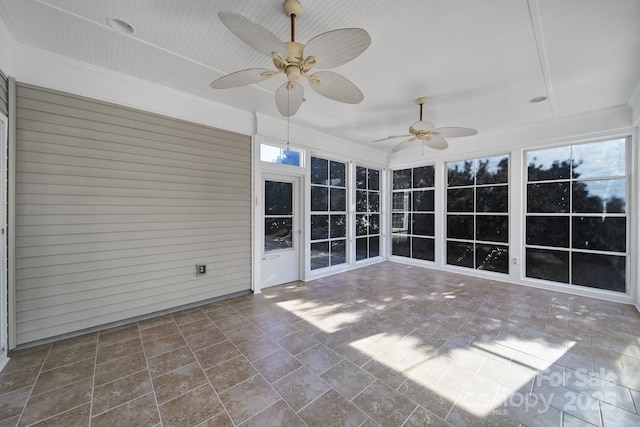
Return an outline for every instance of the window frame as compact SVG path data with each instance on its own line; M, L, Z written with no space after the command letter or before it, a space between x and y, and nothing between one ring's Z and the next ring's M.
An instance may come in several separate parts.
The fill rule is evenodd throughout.
M510 202L512 189L511 171L512 167L512 156L510 152L443 162L444 184L443 226L444 232L443 239L444 243L443 248L444 254L443 265L452 268L465 268L509 276L512 252L511 231L513 221ZM500 182L484 182L478 183L478 161L490 159L498 159L498 166L505 157L507 160L506 181ZM478 209L478 189L500 188L505 186L506 190L504 210L495 210L483 211ZM479 239L478 226L478 218L506 218L506 230L501 234L505 237L500 240ZM500 253L505 259L502 270L480 268L478 260L479 250L501 248L506 252ZM449 165L462 163L466 165L469 161L472 165L472 177L469 182L449 184ZM470 236L456 236L450 237L450 219L457 217L461 219L467 218L471 220L471 231ZM460 210L450 210L450 192L461 192L469 189L472 194L470 205ZM464 258L459 258L461 262L452 264L449 260L455 247L468 251L471 246L472 258L464 262Z
M523 150L523 170L522 249L523 266L522 273L523 279L556 284L562 286L568 286L577 289L609 292L619 295L629 295L631 286L630 280L631 248L631 211L635 205L633 205L631 187L633 185L631 173L631 136L613 136L594 140L570 142L555 146L527 149ZM620 175L589 176L582 178L574 176L574 147L615 141L624 140L624 172ZM625 218L625 251L619 251L582 248L575 246L574 239L575 218ZM616 212L574 212L574 184L583 182L612 181L624 179L625 191L625 204L624 213ZM624 290L609 289L602 287L575 283L574 272L574 256L589 254L599 256L608 256L622 258L625 264L624 273ZM529 154L533 152L558 149L568 148L571 155L569 159L570 167L568 177L548 179L529 180ZM552 212L529 212L529 186L533 184L555 184L567 183L569 202L566 211ZM528 243L528 236L527 229L528 219L533 217L544 218L565 218L568 223L566 241L566 246L556 246ZM566 270L566 281L557 281L529 275L529 252L541 251L554 252L558 254L566 254L567 261Z

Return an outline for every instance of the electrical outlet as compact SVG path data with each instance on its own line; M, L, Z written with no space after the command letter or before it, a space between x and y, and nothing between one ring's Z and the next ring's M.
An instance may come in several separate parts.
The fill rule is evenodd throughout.
M204 264L197 264L196 267L196 275L198 276L206 274L206 265Z

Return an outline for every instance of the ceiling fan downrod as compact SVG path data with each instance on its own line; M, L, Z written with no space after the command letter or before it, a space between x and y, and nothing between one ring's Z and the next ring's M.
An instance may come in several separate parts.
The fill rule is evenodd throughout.
M284 9L286 16L290 17L291 27L291 42L295 42L295 18L301 14L302 10L302 6L299 0L286 0L284 3Z
M421 121L423 121L423 106L426 102L427 101L426 97L420 97L416 99L416 103L419 104L420 108L420 112L419 119Z

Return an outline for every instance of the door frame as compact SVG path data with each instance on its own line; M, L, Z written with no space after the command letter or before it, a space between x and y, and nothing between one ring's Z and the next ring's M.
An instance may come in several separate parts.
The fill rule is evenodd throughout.
M0 211L0 264L1 262L0 272L0 372L8 361L8 338L9 334L8 325L9 300L8 287L8 262L7 229L8 183L7 175L8 161L8 128L9 122L7 116L0 114L0 189L1 196Z
M264 256L264 181L269 180L287 182L292 182L294 185L294 202L293 211L298 225L297 230L293 230L295 240L297 235L298 250L297 265L297 280L302 280L304 276L305 232L305 221L304 198L305 194L304 183L304 174L296 173L287 173L287 171L275 171L268 169L259 171L256 175L255 189L254 224L254 282L253 293L260 293L263 287L262 278L262 264ZM299 229L300 233L296 233Z

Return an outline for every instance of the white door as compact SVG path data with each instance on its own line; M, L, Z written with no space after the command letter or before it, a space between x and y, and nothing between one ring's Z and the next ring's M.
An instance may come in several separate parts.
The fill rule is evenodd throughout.
M300 215L301 192L300 183L300 178L281 175L264 175L262 181L262 213L263 221L261 269L261 288L267 287L299 280L301 268L301 244L302 237Z

